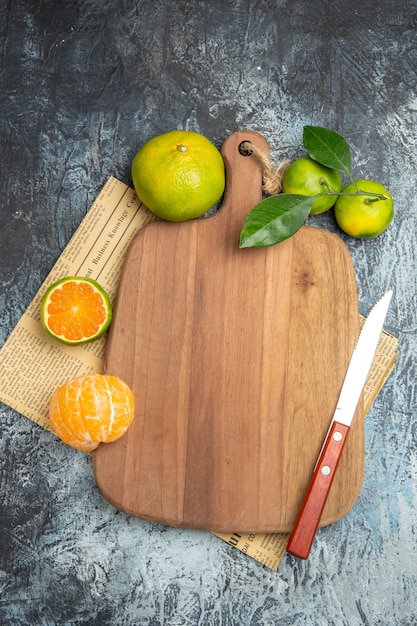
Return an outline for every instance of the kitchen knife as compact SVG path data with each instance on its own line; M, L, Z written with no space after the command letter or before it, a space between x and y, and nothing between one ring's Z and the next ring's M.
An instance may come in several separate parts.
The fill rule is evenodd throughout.
M320 521L323 509L347 438L357 405L365 384L376 350L392 295L392 291L388 291L371 310L363 326L351 358L334 415L313 472L312 478L286 548L287 552L297 557L307 559Z

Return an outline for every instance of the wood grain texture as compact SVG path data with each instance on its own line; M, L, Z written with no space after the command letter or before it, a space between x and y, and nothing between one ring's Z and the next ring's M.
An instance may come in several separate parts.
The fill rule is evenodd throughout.
M322 442L330 422L359 329L359 315L353 266L347 248L336 235L305 225L295 236L274 247L239 250L239 235L246 214L261 198L261 169L255 156L241 156L238 145L248 139L268 155L270 149L262 136L249 130L232 134L223 145L227 185L223 206L213 217L179 224L160 221L150 224L137 235L127 254L106 354L106 371L122 377L135 391L135 422L123 439L108 446L100 446L93 454L93 465L98 486L108 500L126 512L150 520L187 527L248 532L289 530L295 519ZM363 468L363 413L360 405L347 454L322 519L322 526L340 518L352 505L360 490Z

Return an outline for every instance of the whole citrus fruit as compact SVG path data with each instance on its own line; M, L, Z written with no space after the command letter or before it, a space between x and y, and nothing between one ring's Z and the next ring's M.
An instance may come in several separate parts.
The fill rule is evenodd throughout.
M337 199L334 210L337 223L342 230L353 237L364 238L372 238L382 233L390 224L394 216L394 206L393 199L390 193L384 186L377 182L368 180L357 180L356 184L352 183L348 185L343 189L342 193L353 194L358 191L358 195L348 196L341 196ZM367 195L360 195L360 191L364 191L370 193L382 194L387 199L380 199Z
M314 196L328 191L327 185L336 192L340 192L342 188L342 183L340 175L336 169L332 169L320 164L309 157L301 157L290 164L284 172L282 182L282 189L284 193L297 194L309 196ZM315 199L311 208L310 215L314 215L322 213L331 208L336 203L336 196L326 195Z
M51 429L64 442L80 450L88 452L98 447L101 442L105 443L113 441L121 437L132 423L134 415L134 396L129 386L118 377L110 375L95 373L77 377L58 388L52 396L49 406L49 417Z
M66 344L79 345L96 339L103 335L110 325L112 318L112 310L109 297L102 287L93 279L74 276L70 276L57 281L49 287L43 297L40 308L41 322L47 333L54 338Z
M223 194L225 185L225 172L223 159L219 151L204 135L191 131L175 130L149 139L139 150L133 159L131 171L134 188L142 202L152 211L161 218L172 221L182 221L198 217L213 207Z

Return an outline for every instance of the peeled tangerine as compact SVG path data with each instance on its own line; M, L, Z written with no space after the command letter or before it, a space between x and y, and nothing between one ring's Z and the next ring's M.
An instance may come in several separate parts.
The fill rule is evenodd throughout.
M132 423L134 415L134 396L128 385L118 377L106 374L93 373L75 378L64 384L56 390L51 399L49 409L50 426L54 432L61 440L77 449L87 452L94 450L101 443L108 443L121 437Z

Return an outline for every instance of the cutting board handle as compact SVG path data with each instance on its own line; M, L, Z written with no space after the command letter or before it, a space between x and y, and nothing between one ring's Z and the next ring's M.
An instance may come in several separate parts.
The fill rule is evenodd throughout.
M234 132L224 141L221 151L225 163L226 173L226 186L221 211L229 214L238 228L239 232L248 213L262 198L262 166L258 158L253 154L246 154L240 151L241 144L246 141L253 143L269 159L269 145L263 136L256 132L248 130Z

